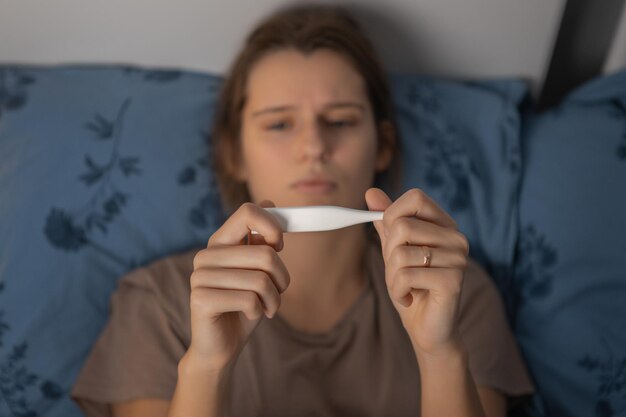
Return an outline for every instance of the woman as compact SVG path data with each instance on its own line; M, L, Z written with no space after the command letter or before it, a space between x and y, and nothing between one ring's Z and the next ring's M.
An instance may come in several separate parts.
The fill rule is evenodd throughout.
M214 124L215 163L222 196L231 215L204 248L166 258L124 276L112 300L112 315L76 383L72 395L87 415L142 416L362 415L435 416L505 416L507 398L531 393L532 387L509 329L496 291L483 270L468 258L468 243L453 219L420 190L409 190L394 201L372 184L393 167L397 141L389 92L382 69L370 45L354 21L341 8L302 6L281 11L254 29L224 83ZM384 211L383 219L372 226L358 225L330 232L283 234L277 221L262 207L329 205Z

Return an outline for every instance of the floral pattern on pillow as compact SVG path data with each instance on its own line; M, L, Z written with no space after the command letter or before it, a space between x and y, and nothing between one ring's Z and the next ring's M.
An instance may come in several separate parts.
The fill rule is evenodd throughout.
M68 251L76 251L93 241L90 237L97 229L102 233L106 233L109 225L121 211L131 197L128 193L122 191L117 183L120 179L114 177L114 173L119 171L123 178L141 174L139 157L120 154L120 147L123 136L123 123L132 100L128 97L120 106L114 118L107 118L99 114L95 114L93 120L89 121L84 124L85 129L91 132L93 140L100 142L110 142L110 155L107 161L95 162L89 154L84 157L85 171L77 178L92 189L92 194L82 207L70 210L53 207L48 214L44 230L45 235L50 244L60 249Z

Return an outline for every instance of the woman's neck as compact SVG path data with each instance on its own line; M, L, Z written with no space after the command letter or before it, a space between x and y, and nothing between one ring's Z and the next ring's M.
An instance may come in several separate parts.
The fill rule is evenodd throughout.
M320 311L354 298L354 295L361 292L365 283L365 272L363 268L363 262L367 245L366 227L362 224L333 231L302 233L292 233L284 234L284 248L279 254L291 277L290 287L281 295L281 308L291 309L297 306L315 311Z

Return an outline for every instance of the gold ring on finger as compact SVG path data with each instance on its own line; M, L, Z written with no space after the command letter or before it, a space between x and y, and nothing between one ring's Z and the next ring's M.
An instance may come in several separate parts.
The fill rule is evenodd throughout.
M422 248L424 252L423 265L425 267L429 267L431 264L432 254L429 247L427 246L423 246Z

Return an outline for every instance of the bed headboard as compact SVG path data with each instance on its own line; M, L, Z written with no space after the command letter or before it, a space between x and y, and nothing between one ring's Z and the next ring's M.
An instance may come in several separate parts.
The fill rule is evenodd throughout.
M609 64L618 66L618 62L608 61L607 57L612 47L616 54L621 53L621 63L624 68L626 48L626 11L622 14L624 7L624 0L605 0L600 2L585 0L568 0L563 11L556 40L553 47L549 66L548 66L539 99L539 108L546 108L558 102L563 95L576 86L597 75ZM619 37L615 37L621 17L621 31ZM610 57L616 61L618 57Z
M432 0L345 0L331 2L349 5L369 33L390 71L432 74L451 78L522 77L530 81L533 96L541 97L543 105L551 103L575 85L601 72L609 72L626 67L626 13L623 9L624 0L457 0L451 3ZM180 2L165 0L112 0L105 2L86 2L79 0L62 0L43 2L0 0L0 63L54 64L59 63L126 63L142 65L174 67L218 73L224 73L247 32L256 21L290 0L253 0L219 1L187 0Z

